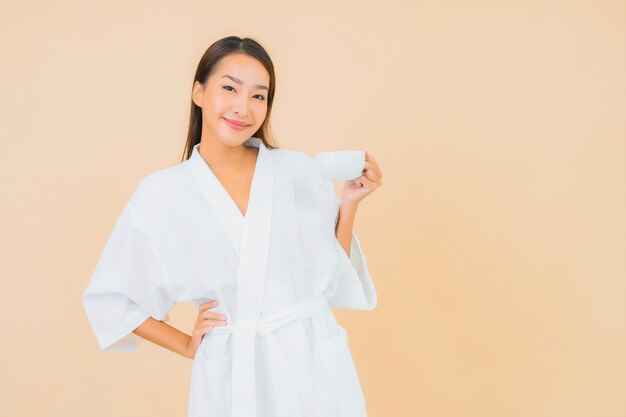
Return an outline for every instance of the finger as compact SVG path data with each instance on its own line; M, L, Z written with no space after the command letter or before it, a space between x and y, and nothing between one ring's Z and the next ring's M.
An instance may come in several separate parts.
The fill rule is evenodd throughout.
M371 180L375 182L380 182L378 181L382 178L382 174L377 166L372 163L368 162L363 172L362 170L362 175L364 175Z
M376 189L378 185L376 182L372 181L366 177L362 177L361 180L363 184L363 185L368 192Z
M366 161L363 168L362 173L362 174L368 171L378 172L378 168L376 165L369 161Z
M211 320L216 322L220 322L227 323L228 321L226 316L218 313L212 312L201 312L197 317L195 322L195 326L199 326L203 325L207 323L207 320Z
M376 160L372 154L368 151L366 151L365 157L366 155L366 160L367 160L375 164L376 164Z
M207 311L205 311L201 313L201 316L204 318L212 318L216 320L226 320L227 316L224 314L219 313L215 312Z
M227 318L211 317L204 317L203 315L199 315L196 320L195 325L198 326L207 325L205 324L212 323L214 324L219 323L228 323L228 322Z
M227 322L225 320L205 319L201 321L200 325L203 326L223 326L227 325Z
M374 182L378 182L378 176L376 172L372 169L369 169L365 171L363 175L364 176L370 180Z
M206 335L207 334L211 333L214 327L215 326L205 326L207 327L200 328L199 331L199 335L202 336Z
M363 172L370 170L376 173L376 177L373 179L377 178L382 177L382 171L381 171L379 166L378 165L375 161L366 161L364 165L364 169Z
M202 304L201 305L199 309L202 311L207 310L205 309L213 308L219 304L218 300L210 300Z

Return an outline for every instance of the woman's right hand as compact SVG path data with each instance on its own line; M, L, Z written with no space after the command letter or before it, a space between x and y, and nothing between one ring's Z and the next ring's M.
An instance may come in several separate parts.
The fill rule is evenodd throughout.
M212 300L200 305L198 314L191 337L188 343L188 351L187 358L194 359L197 350L205 334L211 331L214 326L224 326L228 323L225 315L220 313L209 311L211 308L215 308L218 304L218 300Z

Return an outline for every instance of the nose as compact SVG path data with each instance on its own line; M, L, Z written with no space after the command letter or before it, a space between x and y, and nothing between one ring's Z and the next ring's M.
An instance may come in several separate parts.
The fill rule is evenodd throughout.
M245 117L247 114L247 109L248 103L246 98L244 95L240 95L234 100L233 107L233 112L237 113L240 117Z

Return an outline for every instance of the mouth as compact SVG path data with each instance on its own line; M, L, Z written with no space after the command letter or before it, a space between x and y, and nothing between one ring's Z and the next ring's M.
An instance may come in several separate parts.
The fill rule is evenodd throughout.
M226 123L232 127L242 129L247 127L251 125L244 123L229 119L225 118L222 118Z

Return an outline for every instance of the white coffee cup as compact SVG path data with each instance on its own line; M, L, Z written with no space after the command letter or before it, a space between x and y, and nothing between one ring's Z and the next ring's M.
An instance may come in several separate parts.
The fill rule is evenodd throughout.
M315 166L322 177L328 180L351 180L361 176L364 168L365 158L365 151L361 150L346 150L344 151L335 151L318 153L314 155Z

